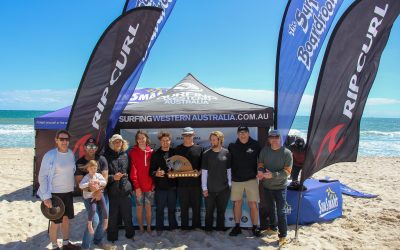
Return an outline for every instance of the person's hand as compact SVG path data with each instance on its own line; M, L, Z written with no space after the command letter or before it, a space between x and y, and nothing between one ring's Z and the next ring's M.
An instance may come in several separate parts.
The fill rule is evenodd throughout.
M270 179L274 176L272 176L272 172L271 172L267 170L263 175L265 179Z
M258 180L262 180L264 177L264 173L260 171L258 171L257 178Z
M208 190L204 190L203 192L203 196L206 197L208 197Z
M136 197L138 198L142 197L142 190L139 188L135 190Z
M43 201L45 206L49 208L52 208L52 204L51 199L47 199Z
M99 187L98 183L97 183L94 181L90 181L89 184L89 189L92 193L93 192L99 189Z
M165 173L163 170L160 169L162 168L158 168L156 172L156 177L164 177Z
M125 175L120 172L116 172L118 173L114 174L114 180L116 181L118 181Z

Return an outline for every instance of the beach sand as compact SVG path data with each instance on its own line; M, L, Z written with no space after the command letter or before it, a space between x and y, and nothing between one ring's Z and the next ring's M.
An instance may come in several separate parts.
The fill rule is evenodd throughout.
M400 166L400 158L377 158L359 158L357 163L344 163L336 164L325 169L316 174L315 178L323 178L327 176L339 180L345 184L360 191L380 195L373 199L360 199L344 196L343 216L331 222L314 224L300 227L299 232L299 242L290 242L284 249L400 249L400 175L397 171ZM33 149L4 149L0 150L0 174L1 178L0 193L0 249L45 249L49 243L47 232L48 220L40 213L40 201L32 195ZM250 230L237 237L228 236L229 232L208 234L200 230L189 232L165 232L160 236L144 234L135 236L135 242L125 239L123 230L120 230L119 240L117 243L118 249L245 249L277 249L277 236L267 236L258 239L251 236ZM72 222L70 239L79 245L87 217L80 197L75 197L75 218ZM289 226L289 238L294 238L294 226Z

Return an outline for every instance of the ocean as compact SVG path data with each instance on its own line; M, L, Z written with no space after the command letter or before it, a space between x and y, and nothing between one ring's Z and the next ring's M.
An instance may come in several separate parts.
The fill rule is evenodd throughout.
M360 156L396 156L400 157L400 118L362 118L361 123L359 153ZM34 126L34 118L50 112L51 111L0 110L0 148L10 148L14 147L29 148L33 148L35 135ZM309 117L301 116L295 119L291 132L306 138L306 135L308 127Z

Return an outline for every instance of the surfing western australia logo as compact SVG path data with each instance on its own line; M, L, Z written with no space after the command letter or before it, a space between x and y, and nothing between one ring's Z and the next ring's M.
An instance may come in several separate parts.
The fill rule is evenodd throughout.
M328 187L326 191L326 195L325 200L318 200L319 210L319 218L322 218L331 213L337 210L339 206L339 201L336 193L329 187Z

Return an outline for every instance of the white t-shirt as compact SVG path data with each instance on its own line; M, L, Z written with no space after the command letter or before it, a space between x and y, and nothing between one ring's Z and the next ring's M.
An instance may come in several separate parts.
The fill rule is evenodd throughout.
M52 181L52 193L63 193L72 192L74 189L74 178L75 158L73 153L69 151L65 153L59 152L57 149L57 153L54 164L54 175Z

